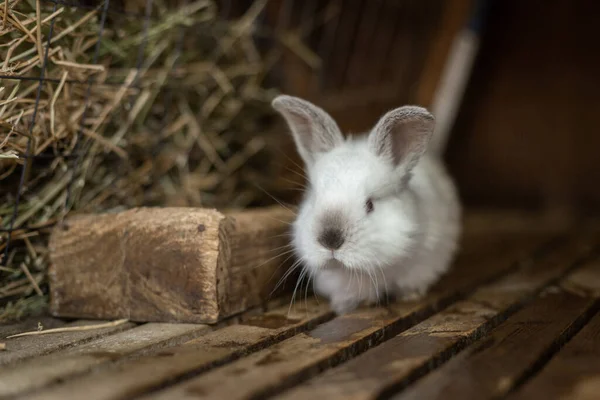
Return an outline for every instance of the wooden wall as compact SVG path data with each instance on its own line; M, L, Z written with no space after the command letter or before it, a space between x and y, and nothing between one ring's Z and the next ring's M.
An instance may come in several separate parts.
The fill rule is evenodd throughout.
M466 22L473 0L337 0L317 1L270 0L263 22L284 37L287 29L292 34L307 19L304 11L311 3L316 5L313 13L319 20L324 15L332 15L317 28L302 38L303 42L320 62L316 68L309 66L306 57L300 57L300 53L280 44L281 40L266 44L267 51L274 49L282 52L275 74L278 79L275 84L283 92L309 99L329 112L336 120L344 132L360 132L370 129L381 115L390 109L406 104L417 103L426 105L430 103L454 36ZM277 181L273 186L282 190L272 190L279 200L297 202L299 191L289 190L294 181L302 183L300 161L283 121L279 120L268 141L274 152L282 152L288 155L272 174Z
M468 207L504 207L546 210L566 214L600 211L600 158L596 154L600 149L600 137L597 126L600 119L600 46L599 42L600 2L593 0L496 0L492 4L478 59L449 144L447 160L458 182L464 202ZM295 53L283 49L279 87L285 92L309 98L330 112L345 131L355 132L369 128L384 111L409 102L428 106L452 38L467 18L472 1L468 0L427 1L405 0L343 1L331 0L318 3L317 11L338 4L342 6L334 50L323 53L321 43L328 30L317 30L308 45L317 55L329 57L329 61L316 73ZM377 82L368 82L370 68L380 55L370 55L370 43L363 38L363 31L374 37L388 31L395 32L393 50L397 47L400 55L386 68L394 73ZM290 180L301 180L295 172L289 172L299 160L284 127L278 127L270 144L290 157L274 174L281 179L278 198L293 202L297 192L288 190ZM274 0L269 4L264 22L274 27L281 21L284 4L294 4L301 8L289 14L301 17L305 2ZM416 21L410 30L394 30L398 17ZM355 27L350 23L358 9L366 22ZM369 24L380 20L379 15L392 15L394 10L396 17L381 20L381 24L369 29ZM381 7L378 15L371 9Z
M462 196L468 205L543 208L556 211L572 211L581 214L600 209L600 2L592 0L500 0L493 6L479 57L449 147L447 157L452 169L460 184Z

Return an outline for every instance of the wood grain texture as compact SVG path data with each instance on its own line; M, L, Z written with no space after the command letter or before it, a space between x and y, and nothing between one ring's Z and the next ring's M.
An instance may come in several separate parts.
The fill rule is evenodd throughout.
M557 289L545 292L531 304L514 315L489 334L452 359L447 363L393 398L397 400L402 399L434 399L497 398L505 395L524 377L528 375L538 361L543 359L553 352L597 310L598 303L596 299L578 295Z
M597 313L582 330L573 337L537 374L521 388L507 398L511 400L594 400L598 398L600 390L600 313ZM561 285L565 290L572 291L581 295L595 296L600 299L600 263L596 262L583 269L569 276Z
M289 392L277 397L277 399L305 399L322 396L330 400L341 399L357 400L376 399L383 393L392 392L409 383L413 378L424 374L434 365L443 361L496 326L519 308L530 297L573 267L574 261L587 256L589 252L589 245L583 240L577 239L556 248L541 258L498 281L478 288L472 295L373 349L336 368L324 373Z
M459 255L451 271L420 301L391 303L378 307L363 307L347 315L335 317L324 300L298 298L291 309L285 298L276 298L267 304L233 316L215 326L174 323L150 323L93 338L63 337L59 334L28 337L33 348L36 340L58 339L58 347L50 347L50 354L32 355L0 366L0 398L44 400L96 399L101 400L150 399L311 399L316 398L361 400L387 398L511 398L515 400L557 398L591 399L597 389L597 340L600 308L600 281L598 229L572 229L561 220L507 214L475 215L468 213ZM242 231L252 230L257 216L222 213ZM36 329L34 319L24 326L0 327L0 334ZM46 327L66 325L65 321L45 318ZM247 240L232 236L229 245L244 247ZM251 256L242 254L233 264L248 264ZM8 348L0 357L15 349Z
M442 19L432 41L422 73L418 82L415 98L416 102L425 107L431 107L438 84L446 64L451 47L456 36L466 24L474 2L471 0L448 0L443 4L445 5Z
M343 132L359 133L369 131L381 116L391 109L410 103L428 105L438 80L452 41L456 32L467 17L470 1L460 0L443 1L437 0L420 1L416 0L341 0L313 1L318 4L318 24L304 39L306 44L323 61L317 69L312 68L295 52L284 46L275 47L282 54L277 69L278 85L284 93L306 98L323 108L337 121ZM290 28L294 34L304 4L314 0L302 1L270 1L267 6L266 18L269 25L283 29L286 24L282 19L281 7L290 7L292 15ZM292 154L293 160L281 158L281 163L295 170L294 164L299 162L290 136L277 150L283 149L286 154ZM293 193L278 193L277 197L294 200ZM274 137L288 136L284 129L275 128L282 133ZM324 23L320 20L325 13L330 16Z
M190 399L201 394L203 398L214 399L229 399L262 398L276 393L288 387L299 383L322 370L336 365L392 337L412 324L426 318L476 285L490 279L499 273L510 269L520 253L505 251L503 256L498 257L492 252L488 252L493 258L480 255L477 262L466 263L459 261L454 271L447 278L443 285L424 299L414 302L402 302L394 303L385 308L364 308L324 323L309 332L300 334L223 367L189 380L168 390L146 397L150 399ZM236 385L225 385L221 383L235 375ZM519 248L531 254L531 249L521 242Z
M100 338L85 344L58 353L36 358L16 365L10 365L0 368L0 397L11 396L36 389L77 374L81 374L99 366L128 356L134 353L138 354L158 349L165 346L176 344L181 341L200 334L209 330L207 325L150 323L109 336Z
M217 330L190 342L134 360L126 361L97 373L77 379L68 380L63 384L44 389L39 398L60 399L75 399L90 395L97 399L121 399L144 393L178 381L183 377L193 375L248 355L263 348L274 345L282 340L313 327L332 317L326 302L309 301L307 310L303 302L298 302L292 309L292 313L288 314L288 306L280 307L263 314L245 317L235 325ZM428 309L431 313L442 301L450 301L452 296L466 290L480 280L486 280L511 268L514 260L529 256L531 249L548 240L548 235L536 234L517 237L511 233L507 235L497 235L494 240L482 235L471 237L462 252L457 263L471 268L458 268L447 278L446 289L442 289L429 300ZM311 334L335 341L335 331L339 335L347 334L348 320L330 324L324 324L313 330ZM366 320L364 328L379 335L384 325L378 324L377 319ZM383 320L398 320L402 315L387 316L388 310L365 310L370 313L384 312ZM403 306L406 314L416 306L410 304ZM409 323L409 319L402 319L401 324ZM477 268L483 262L488 268ZM488 264L485 260L495 260Z
M0 326L0 340L12 335L30 331L37 330L39 325L43 326L46 329L56 328L64 326L67 322L47 316L39 316L41 317L30 318L23 321L11 323L6 323Z
M0 352L0 366L5 366L11 369L10 365L18 361L55 352L59 350L74 346L99 338L132 328L136 325L132 323L126 323L117 326L99 329L83 331L67 332L35 336L27 336L3 340L6 344L7 351ZM69 323L63 323L58 320L45 324L44 319L40 320L44 329L48 329L60 327L73 327L89 325L93 325L108 321L98 321L82 320ZM28 328L15 333L30 331L35 331L38 326L30 326L33 324L29 323L22 327L28 326Z
M239 358L291 336L300 331L308 329L322 321L331 318L332 314L323 302L308 301L305 309L303 301L288 314L289 306L280 307L261 315L253 316L243 320L239 324L226 327L175 347L131 361L119 364L110 369L79 379L75 379L26 397L28 399L63 400L90 397L96 400L121 399L133 397L166 384L175 382L186 374L197 373Z
M125 318L136 321L211 323L264 302L285 269L281 268L282 260L275 251L288 243L285 234L293 214L286 209L272 207L263 209L223 214L215 210L186 208L139 208L115 214L74 217L54 231L50 241L51 266L49 272L51 299L50 309L54 316L84 318Z
M555 399L570 400L596 400L600 391L600 339L600 314L596 314L594 318L562 349L548 365L521 390L507 399L514 400L537 399L551 400Z

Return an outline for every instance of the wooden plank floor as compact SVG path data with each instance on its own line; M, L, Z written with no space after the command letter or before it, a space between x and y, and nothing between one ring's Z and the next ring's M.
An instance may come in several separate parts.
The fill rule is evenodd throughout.
M39 322L45 329L91 325L99 321L65 321L44 316L0 328L0 341L7 345L0 353L0 399L313 399L318 397L329 399L600 399L600 229L555 230L531 220L501 225L485 217L470 220L453 270L422 300L361 309L342 317L334 317L323 300L301 296L290 309L287 299L275 299L263 309L252 310L216 326L150 323L144 324L125 323L105 328L5 339L12 334L36 329Z

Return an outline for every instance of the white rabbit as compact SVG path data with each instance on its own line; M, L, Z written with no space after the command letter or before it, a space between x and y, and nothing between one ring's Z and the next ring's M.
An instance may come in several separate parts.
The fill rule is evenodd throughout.
M293 226L293 246L297 255L314 280L316 293L328 298L332 308L338 315L351 311L363 302L370 304L377 303L385 296L415 299L423 295L448 269L452 263L461 231L461 210L457 192L441 161L441 148L435 148L435 140L430 141L434 128L434 118L426 109L414 106L400 107L385 114L367 135L345 139L335 121L322 109L302 99L280 94L271 104L287 121L299 153L305 163L308 181L306 193Z

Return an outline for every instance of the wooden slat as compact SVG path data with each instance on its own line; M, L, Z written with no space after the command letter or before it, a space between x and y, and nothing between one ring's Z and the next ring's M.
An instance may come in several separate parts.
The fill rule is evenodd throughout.
M354 0L341 7L340 21L336 31L335 43L330 54L322 54L328 62L324 65L331 65L326 72L325 89L333 91L338 90L343 88L344 79L347 68L357 36L361 18L363 13L364 4L370 3L363 0Z
M4 340L8 351L0 352L0 365L5 365L33 357L48 354L68 347L73 346L134 327L134 323L126 323L117 326L99 329L75 332L68 332L35 336L28 336ZM60 322L43 325L47 329L62 326L68 327L100 324L109 321L95 321L81 320L66 324L61 324ZM36 330L36 326L33 326L23 331Z
M600 388L600 313L597 313L585 327L553 357L549 363L529 382L507 399L514 400L590 400L599 398ZM600 297L600 267L597 263L574 274L562 286L577 293Z
M229 326L174 348L167 349L156 354L117 365L110 369L43 390L39 394L25 396L28 400L41 399L47 400L56 399L80 399L90 397L96 400L129 398L145 391L175 380L188 373L201 371L235 359L293 335L298 331L308 329L322 321L331 318L332 314L325 303L312 301L300 302L289 315L287 306L278 308L259 316L254 316L237 325ZM309 306L303 309L304 304Z
M512 388L541 366L566 341L597 311L599 303L597 298L577 294L555 287L544 293L528 306L511 317L496 329L442 366L403 392L392 398L396 400L417 399L468 399L499 398L510 392Z
M561 282L561 286L570 291L584 295L600 297L600 267L599 262L577 271L569 276Z
M541 373L520 391L514 395L507 398L511 400L559 400L596 400L600 395L600 314L597 314L572 341L567 344Z
M148 397L154 399L193 398L201 394L203 398L225 399L260 398L299 382L322 369L332 366L398 333L414 322L426 318L475 286L508 269L523 251L530 253L531 249L526 242L520 242L518 253L504 251L501 256L492 251L472 259L471 263L464 265L457 265L453 272L447 276L443 286L422 300L410 303L395 303L386 308L364 308L325 323L307 333L303 333L223 367L189 380L172 388ZM230 376L235 376L236 385L222 385Z
M111 362L135 353L145 352L187 340L210 329L207 325L149 323L127 331L98 339L86 344L59 353L33 359L14 365L10 365L0 368L0 397L13 395L38 388L79 373L87 372L94 367Z
M452 306L375 348L333 370L326 372L278 398L285 399L305 399L324 395L328 400L343 399L375 399L380 393L390 391L407 383L413 377L421 375L433 366L448 357L496 326L519 308L528 298L565 273L578 257L587 257L589 247L584 239L576 238L568 245L550 254L532 265L519 270L497 282L481 287L467 299Z
M388 57L389 53L397 44L394 40L401 23L406 19L406 13L400 2L387 0L383 0L383 10L379 20L376 34L371 43L371 47L369 52L365 58L368 62L363 61L362 69L365 76L361 78L360 82L363 87L367 83L377 82L382 88L388 85L381 85L384 70L390 61ZM397 93L397 96L401 93Z
M26 320L18 322L0 325L0 341L4 341L5 338L12 335L28 331L33 331L38 329L38 323L44 327L44 329L49 329L61 327L68 323L63 320L45 316L27 318Z
M369 54L378 43L374 41L377 29L381 26L385 2L383 0L369 1L365 4L353 49L347 64L346 74L346 78L344 82L344 87L355 87L361 82L372 83L378 77L370 75L368 71L370 63ZM383 58L385 55L380 53L375 55Z
M456 34L462 29L468 19L473 2L472 0L453 0L445 2L446 8L438 34L430 48L424 70L420 77L419 84L416 95L416 102L426 107L430 107L434 98L435 92L449 53L451 46Z
M325 302L317 303L310 301L306 310L299 309L289 315L287 306L258 317L214 332L180 346L158 354L119 364L112 369L103 371L93 375L70 381L52 388L45 388L38 398L51 399L77 399L90 396L96 399L117 399L138 395L176 381L187 374L196 374L231 361L285 339L300 331L308 329L332 316ZM479 282L487 280L510 268L513 261L529 254L534 247L547 240L546 236L537 235L524 239L512 235L491 240L483 236L468 241L454 271L447 279L448 287L440 290L423 304L404 304L390 310L379 309L363 310L353 317L337 319L334 324L325 323L311 332L312 336L319 337L331 347L336 341L353 340L350 330L355 329L372 332L374 337L381 335L383 327L395 324L397 329L408 322L407 315L412 317L415 311L433 312L436 307ZM368 344L368 338L363 334L361 344ZM487 268L481 268L477 261L482 261ZM487 259L494 261L486 264ZM298 308L305 303L299 302Z

